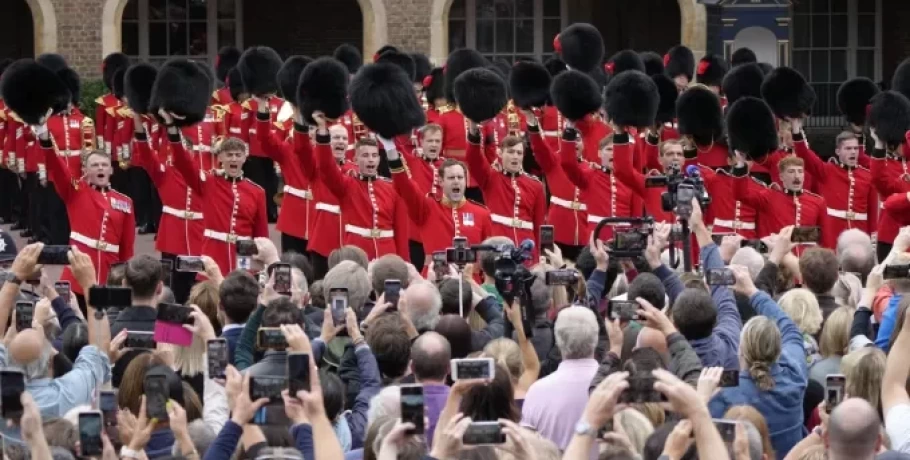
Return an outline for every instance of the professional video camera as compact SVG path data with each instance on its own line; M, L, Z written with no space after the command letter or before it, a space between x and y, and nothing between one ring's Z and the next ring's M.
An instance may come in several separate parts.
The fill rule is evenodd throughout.
M662 209L667 212L673 212L683 219L688 219L691 215L692 209L691 202L692 198L697 198L702 209L704 209L709 205L711 200L705 189L704 182L696 165L688 165L685 176L677 165L671 165L666 175L646 177L646 187L666 187L667 191L662 194Z
M495 286L506 305L511 305L517 297L519 303L524 331L527 337L533 337L533 328L530 311L530 290L536 276L525 267L524 262L530 259L534 246L533 241L525 239L518 247L510 244L493 247L494 251L499 253L499 257L494 262L494 274Z
M608 251L611 256L621 258L636 258L642 256L648 244L648 237L653 233L654 221L653 217L648 216L641 218L624 218L618 217L602 219L594 229L594 238L599 240L602 229L609 225L613 225L613 238L608 245Z

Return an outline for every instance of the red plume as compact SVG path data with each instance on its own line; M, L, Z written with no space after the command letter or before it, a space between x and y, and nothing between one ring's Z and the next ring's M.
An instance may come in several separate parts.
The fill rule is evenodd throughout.
M697 75L702 75L706 73L711 63L707 60L703 59L698 62L700 63L699 64L697 70Z
M425 88L429 87L432 83L433 79L432 75L428 75L423 79L422 84L424 88Z
M615 63L612 61L609 62L604 65L604 68L607 73L607 74L612 76L614 73L615 67Z
M865 108L865 113L867 120L870 116L872 108L872 104L870 103L871 104L867 104ZM908 132L908 135L910 135L910 132ZM910 137L907 138L910 139Z
M554 37L553 42L553 47L555 51L557 54L561 54L562 50L559 33Z
M666 53L663 57L663 62L665 67L668 66L669 66L670 61L670 57L669 53Z

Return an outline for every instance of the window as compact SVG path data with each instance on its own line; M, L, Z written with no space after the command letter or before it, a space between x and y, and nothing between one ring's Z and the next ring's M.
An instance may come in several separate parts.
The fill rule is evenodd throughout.
M226 45L241 46L241 12L242 0L129 0L124 10L122 20L122 51L128 55L157 65L172 57L182 57L198 59L206 59L213 62L219 48Z
M881 0L800 0L793 4L793 19L791 27L792 65L804 75L816 91L818 98L810 124L839 125L841 120L836 101L836 94L840 84L851 78L862 76L877 81L881 79L881 37L880 28Z
M477 50L489 59L504 59L509 62L514 62L518 57L548 58L554 53L552 40L565 26L562 13L564 0L453 0L449 14L449 51L461 48L472 48Z

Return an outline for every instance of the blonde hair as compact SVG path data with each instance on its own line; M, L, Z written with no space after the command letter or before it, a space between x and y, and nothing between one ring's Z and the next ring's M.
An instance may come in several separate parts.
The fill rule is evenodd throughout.
M823 319L817 299L813 293L807 289L801 288L789 290L779 299L778 303L780 307L793 321L802 332L807 334L814 335L821 329Z
M769 391L775 384L770 372L770 366L780 358L782 343L781 334L776 325L771 319L763 316L756 316L749 320L745 325L742 331L740 352L746 364L746 369L758 388L763 391Z
M483 350L483 356L493 358L497 365L508 370L513 384L520 379L524 371L524 367L520 349L517 343L511 339L503 338L498 338L488 343Z
M615 414L618 418L623 430L628 437L636 453L642 453L646 442L648 438L655 429L649 418L639 411L632 408L627 408Z
M770 439L770 431L766 419L758 410L751 406L741 405L729 408L723 418L750 422L756 429L761 437L763 453L769 458L776 458L773 446Z
M183 376L191 376L205 373L207 366L205 356L207 343L194 334L191 345L187 347L164 344L159 344L159 349L168 350L173 353L175 366ZM213 307L217 318L217 307L220 300L218 288L214 282L207 280L193 286L187 301L187 305L195 304L208 317L214 328L220 327L217 319L213 320L211 315Z
M841 273L832 291L832 295L839 305L846 306L855 309L859 304L863 290L863 286L861 280L855 275L851 273Z
M866 399L874 408L879 408L882 383L886 362L886 354L878 347L865 347L844 357L841 364L841 370L846 378L845 392L851 396Z
M852 323L854 311L853 309L845 306L841 306L833 311L826 320L819 338L819 351L822 357L843 356L848 352L850 337L850 328Z

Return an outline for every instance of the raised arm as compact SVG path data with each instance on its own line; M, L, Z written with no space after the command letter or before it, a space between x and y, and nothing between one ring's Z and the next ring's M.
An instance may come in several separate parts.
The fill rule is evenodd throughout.
M145 130L142 122L134 123L134 144L135 164L141 167L149 174L150 178L156 187L162 187L165 176L164 171L165 167L156 155L152 151L151 143L147 132Z
M45 124L38 128L37 134L39 147L44 154L44 158L48 173L49 178L61 199L66 203L75 195L75 186L74 179L63 157L59 156L47 130L47 125ZM22 130L31 129L31 127L23 125Z
M355 186L354 179L342 173L341 169L337 167L333 153L330 147L331 138L325 124L323 116L314 114L314 118L316 118L319 125L316 136L316 141L315 154L318 167L324 183L330 191L339 201L343 201L347 195L347 191ZM304 168L303 163L300 167Z
M743 164L733 168L732 173L735 178L734 182L734 198L747 204L747 205L756 209L766 209L770 204L770 195L771 191L767 188L759 184L749 176L749 171L747 165Z
M582 169L576 155L575 144L578 138L578 131L569 125L567 120L567 125L563 132L562 137L559 143L559 150L560 164L569 180L578 188L584 190L588 189L588 177Z
M818 155L810 149L803 133L794 127L793 140L794 151L800 158L804 160L806 172L812 176L816 181L823 181L824 173L824 163Z
M389 161L389 165L392 175L392 180L396 191L403 201L408 214L413 222L419 227L425 224L429 216L430 210L430 202L432 199L418 191L414 183L406 172L402 158L396 150L390 152L386 150Z
M168 143L171 150L172 158L174 166L183 177L189 187L200 194L204 194L204 179L200 170L193 160L182 141L182 136L178 128L172 125L166 127Z
M529 115L527 124L531 142L532 152L536 161L545 175L549 175L556 171L556 169L560 167L559 158L550 148L548 144L543 138L541 134L537 118Z
M484 154L481 144L482 140L480 127L472 123L467 137L468 143L466 153L466 160L470 175L473 177L481 189L485 188L489 182L493 173L493 169Z
M309 133L309 128L304 124L295 122L294 131L294 139L293 144L294 152L298 158L298 165L303 175L312 183L316 178L318 169L318 165L314 157L314 151Z
M616 176L619 181L631 189L633 193L643 198L646 194L645 177L641 172L634 167L633 162L634 149L632 144L614 144L614 161L615 165L614 170Z
M288 142L282 140L276 133L271 121L268 103L257 103L258 110L256 113L256 138L260 142L263 152L271 159L279 164L284 171L288 166L287 161L291 154L292 149Z
M896 193L901 193L910 192L910 183L903 181L899 178L898 170L887 167L886 152L884 148L876 148L873 152L870 162L872 176L874 179L872 182L879 196L884 198Z

